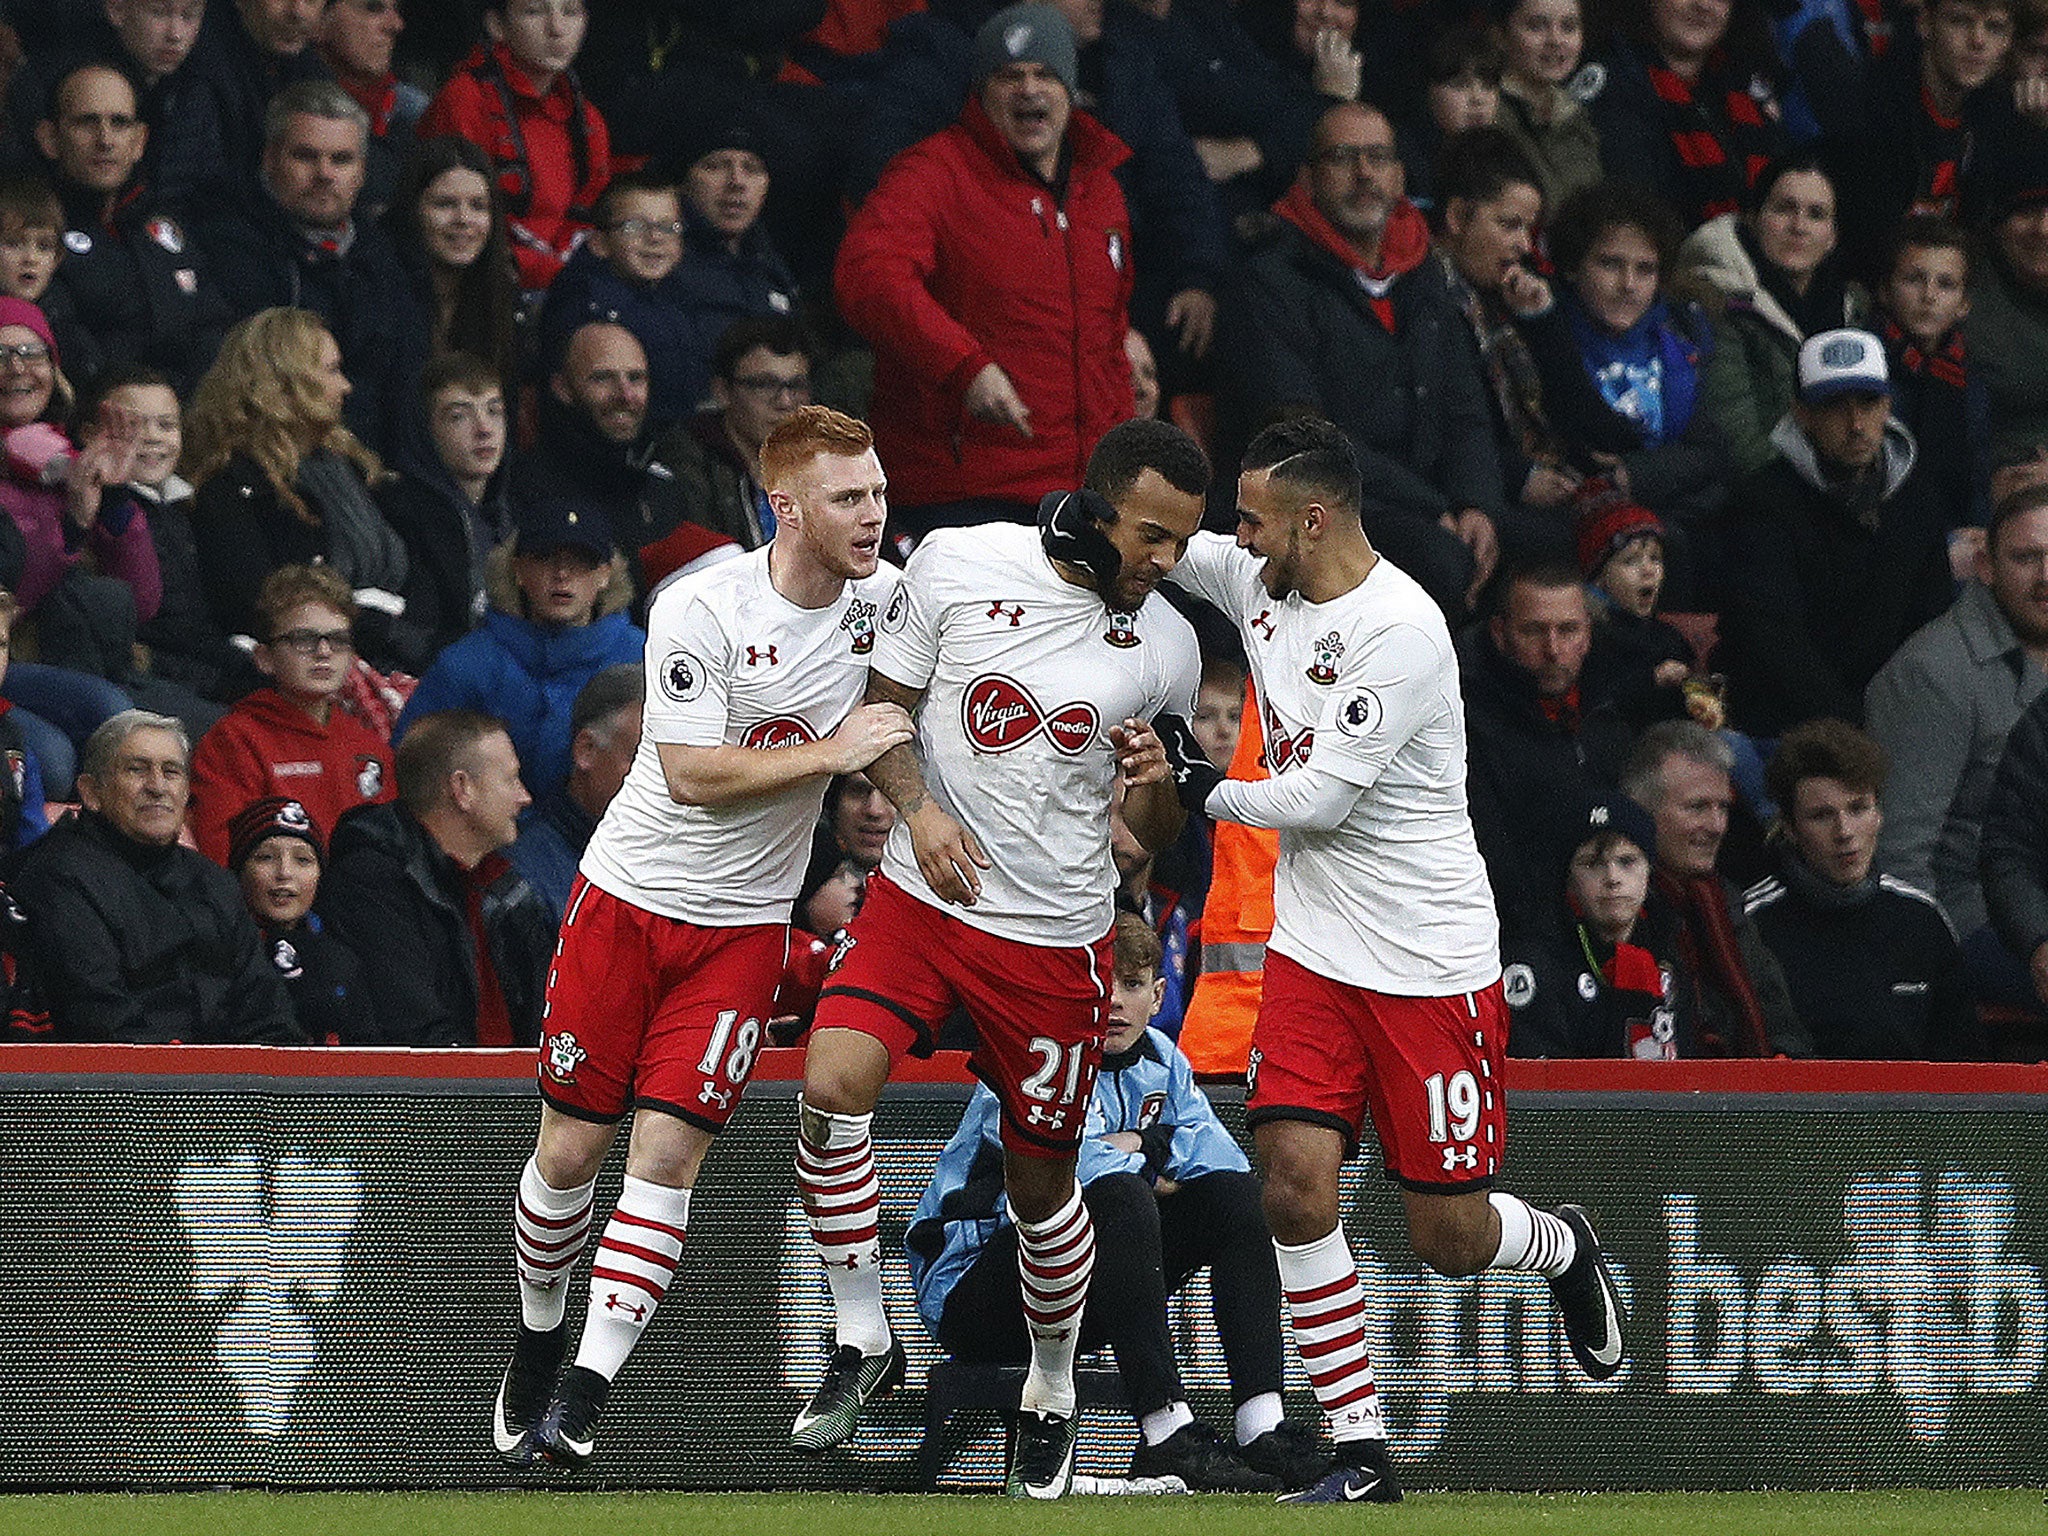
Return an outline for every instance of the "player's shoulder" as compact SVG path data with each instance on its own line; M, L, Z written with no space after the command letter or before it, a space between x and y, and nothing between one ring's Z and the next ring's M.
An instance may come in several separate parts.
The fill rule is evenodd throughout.
M768 552L766 546L747 555L722 561L680 577L663 588L650 606L647 631L651 639L705 626L707 621L722 625L724 621L745 611L755 600L766 576Z
M1337 626L1347 638L1366 643L1376 637L1393 642L1421 643L1444 658L1455 656L1449 626L1439 605L1413 577L1383 557L1351 596Z
M1044 563L1037 529L1016 524L992 523L969 528L941 528L923 537L905 565L905 577L921 589L971 588L991 576L1016 572L1020 566L1034 567Z

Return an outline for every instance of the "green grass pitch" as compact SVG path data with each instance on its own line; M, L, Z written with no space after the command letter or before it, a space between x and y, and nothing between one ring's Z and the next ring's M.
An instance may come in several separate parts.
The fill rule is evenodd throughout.
M2048 1530L2048 1508L2039 1490L1944 1492L1540 1495L1518 1494L1418 1494L1399 1507L1291 1509L1243 1497L1072 1498L1055 1505L1024 1505L991 1497L621 1494L334 1494L44 1495L0 1497L0 1532L7 1536L447 1536L757 1536L842 1529L868 1536L1011 1536L1264 1536L1270 1532L1368 1531L1403 1536L1759 1536L1935 1536L2041 1535Z

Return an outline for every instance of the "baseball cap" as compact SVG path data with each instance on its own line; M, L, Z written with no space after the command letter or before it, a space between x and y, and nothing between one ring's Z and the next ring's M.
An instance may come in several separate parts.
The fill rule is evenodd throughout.
M552 497L524 504L517 514L514 547L515 555L542 555L568 549L582 550L601 562L611 559L616 547L609 521L601 507Z
M1891 393L1884 347L1878 338L1866 330L1834 329L1809 337L1800 348L1797 363L1797 394L1802 403L1817 404L1847 394L1888 397Z

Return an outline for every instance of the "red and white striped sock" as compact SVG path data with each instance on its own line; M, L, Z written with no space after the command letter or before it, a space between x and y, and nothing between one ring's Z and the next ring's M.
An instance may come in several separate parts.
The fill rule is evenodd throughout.
M691 1190L652 1183L629 1175L625 1178L620 1200L604 1230L592 1269L588 1313L574 1364L595 1371L609 1381L623 1365L670 1285L685 1244Z
M1297 1247L1274 1242L1280 1278L1287 1302L1294 1340L1335 1442L1386 1438L1387 1433L1364 1337L1365 1318L1362 1287L1341 1225L1323 1238Z
M1556 1215L1534 1208L1513 1195L1495 1191L1487 1199L1500 1221L1500 1242L1489 1269L1533 1271L1552 1279L1564 1274L1576 1257L1577 1241L1572 1228Z
M566 1309L568 1276L582 1250L592 1220L595 1181L571 1190L558 1190L546 1183L531 1156L522 1170L514 1209L515 1259L523 1323L527 1328L546 1331L561 1325Z
M1069 1416L1075 1411L1074 1360L1095 1257L1095 1231L1077 1183L1065 1204L1045 1222L1015 1221L1019 1238L1018 1259L1025 1319L1031 1342L1031 1359L1020 1401L1023 1410Z
M799 1106L800 1133L796 1158L797 1181L813 1240L834 1301L836 1345L858 1347L864 1355L876 1355L888 1350L892 1335L882 1301L879 1231L879 1189L871 1137L872 1115L840 1115Z

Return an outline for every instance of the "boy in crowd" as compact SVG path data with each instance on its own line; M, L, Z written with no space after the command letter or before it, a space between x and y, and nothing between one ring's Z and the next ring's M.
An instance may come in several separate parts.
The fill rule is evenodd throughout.
M1668 1002L1665 969L1645 936L1637 933L1647 897L1656 842L1655 823L1646 811L1625 796L1614 795L1579 813L1579 840L1567 859L1562 896L1567 908L1566 942L1551 953L1527 954L1505 968L1505 991L1514 1015L1511 1042L1514 1054L1524 1057L1670 1059L1680 1056L1675 1015Z
M1913 433L1923 473L1934 475L1957 523L1967 525L1951 542L1952 561L1960 578L1968 577L1975 554L1981 551L1990 505L1990 408L1983 380L1968 369L1963 324L1970 312L1971 249L1963 229L1946 219L1917 215L1901 223L1877 289L1875 328L1885 344L1892 390L1892 414Z
M1195 711L1189 723L1207 758L1220 771L1227 772L1237 749L1245 702L1245 668L1228 656L1211 656L1204 661Z
M1082 1348L1111 1344L1142 1439L1131 1468L1132 1477L1180 1477L1191 1490L1257 1492L1304 1486L1321 1475L1328 1457L1313 1433L1282 1418L1278 1276L1254 1175L1170 1039L1148 1025L1164 994L1159 939L1140 918L1123 913L1114 927L1113 980L1102 1068L1090 1100L1076 1174L1098 1230L1096 1273L1080 1323ZM919 1313L938 1342L956 1359L1021 1364L1029 1355L1016 1254L1017 1238L1002 1191L998 1099L987 1086L978 1086L912 1219L906 1243ZM1210 1268L1217 1323L1237 1408L1231 1442L1194 1418L1179 1379L1166 1312L1166 1298L1202 1268Z
M347 809L389 801L397 793L390 747L336 703L355 659L353 632L356 604L345 580L329 566L283 566L265 579L256 604L266 638L254 649L255 664L271 683L244 698L202 738L192 755L192 830L198 850L225 867L231 849L230 821L245 805L269 795L298 800L316 823L332 826Z
M708 385L709 359L670 279L684 256L682 199L673 178L652 169L626 172L613 177L594 209L595 228L549 288L541 313L540 332L543 355L555 355L577 327L593 319L622 325L640 340L650 361L648 416L664 425L691 415L700 403Z
M358 957L326 931L312 911L325 854L320 832L299 800L269 795L245 806L230 820L228 870L237 877L245 903L262 936L264 948L284 985L297 1025L312 1043L332 1045L380 1044Z
M59 239L65 223L62 203L47 181L35 175L8 175L0 178L0 295L21 299L41 307L57 339L59 354L71 361L72 372L81 376L97 358L96 349L79 329L66 292L51 285L64 253Z
M378 506L406 546L408 557L430 601L420 604L430 623L436 653L471 631L489 610L487 565L491 551L511 537L513 517L506 492L507 414L503 383L492 365L466 352L435 356L423 371L420 390L427 434L409 434L394 459L397 476L378 489Z
M176 473L183 449L181 403L167 375L147 365L123 362L102 370L80 401L77 417L82 433L108 409L136 423L137 439L127 487L144 508L157 557L162 593L156 614L138 625L137 677L130 680L130 690L151 707L179 715L197 735L211 728L228 705L262 683L263 677L214 619L204 591L191 517L195 488ZM152 688L142 677L170 687Z

